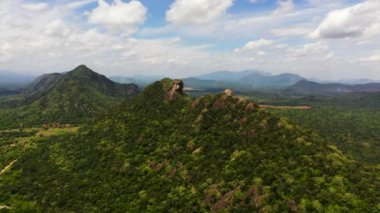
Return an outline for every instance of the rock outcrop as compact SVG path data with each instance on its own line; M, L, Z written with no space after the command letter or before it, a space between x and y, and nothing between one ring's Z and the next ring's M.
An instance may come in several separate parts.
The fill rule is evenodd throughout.
M184 84L182 80L173 80L173 83L171 87L167 93L165 99L168 101L172 101L174 98L176 94L184 95L183 94L183 92Z

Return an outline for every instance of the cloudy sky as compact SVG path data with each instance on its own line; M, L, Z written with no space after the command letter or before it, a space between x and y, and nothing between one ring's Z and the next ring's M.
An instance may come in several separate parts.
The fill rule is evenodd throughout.
M130 75L137 74L181 77L221 70L237 71L251 69L277 73L290 72L326 80L358 78L367 78L380 79L380 0L193 0L0 0L0 70L33 74L64 71L69 70L80 64L85 64L96 71L109 75Z

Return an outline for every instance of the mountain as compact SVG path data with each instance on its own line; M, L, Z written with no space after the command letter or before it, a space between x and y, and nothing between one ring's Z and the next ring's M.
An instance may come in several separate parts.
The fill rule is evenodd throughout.
M295 84L300 81L304 79L304 78L300 76L295 74L287 73L276 75L268 76L262 75L258 73L254 73L243 77L237 81L241 84L247 85L247 87L256 88L284 88Z
M113 106L125 99L138 94L138 87L133 84L118 84L99 74L86 67L85 65L81 65L73 70L64 74L50 74L44 75L38 78L30 85L22 96L18 99L18 103L11 103L19 107L15 109L10 109L10 112L6 112L0 119L0 123L4 126L13 124L12 119L23 121L21 123L28 125L56 122L61 123L79 123L88 120L90 120L107 111Z
M241 72L217 72L208 74L198 77L192 78L188 78L184 79L185 84L189 87L193 89L203 89L207 90L212 89L231 88L235 90L242 91L247 91L261 89L283 89L295 84L300 81L304 79L300 76L295 74L287 73L276 75L271 75L267 73L260 72L246 71Z
M58 73L53 73L51 74L45 74L35 79L32 83L27 86L24 92L26 95L33 96L41 96L45 94L51 90L54 87L64 78L64 74Z
M32 76L26 75L9 72L4 71L0 71L0 88L3 89L17 89L21 88L26 85L33 81L33 79L36 77Z
M347 84L353 85L362 84L376 83L380 83L380 81L371 79L367 79L364 78L360 79L349 79L339 80L338 83Z
M380 83L375 83L361 84L351 85L336 83L329 83L323 84L305 80L303 80L286 89L287 92L304 93L324 94L345 93L351 93L364 92L369 93L376 92L380 92Z
M19 94L23 91L22 90L18 89L12 89L0 88L0 97L2 96L6 96Z
M140 87L144 87L154 82L163 78L165 77L161 76L151 76L139 75L135 75L130 77L116 76L111 76L110 79L116 82L125 84L128 83L132 83L137 85Z
M247 70L245 71L236 72L226 71L219 71L201 75L197 76L196 76L193 78L204 80L223 81L235 81L240 79L251 74L257 74L261 76L267 76L271 74L265 72L259 71Z
M12 73L10 72L0 71L0 97L5 96L14 95L22 93L24 87L31 82L32 82L35 77L31 76L27 76L25 75Z
M229 84L227 83L229 82L222 82L214 80L206 80L195 78L184 78L183 81L187 88L192 89L214 89L227 88Z
M219 95L209 95L194 99L183 93L184 83L179 80L164 79L147 87L137 96L128 100L112 113L88 126L83 127L79 133L36 141L14 164L12 170L0 179L0 199L5 206L26 212L34 210L38 212L83 212L377 212L379 208L380 196L378 172L376 168L368 169L344 155L343 153L313 132L306 130L268 112L254 103L240 97L235 97L230 89Z

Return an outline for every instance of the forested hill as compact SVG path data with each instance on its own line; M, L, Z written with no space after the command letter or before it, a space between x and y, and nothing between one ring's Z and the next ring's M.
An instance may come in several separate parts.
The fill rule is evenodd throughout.
M16 210L21 209L26 211L33 209L45 212L216 212L224 211L231 212L378 212L380 208L379 171L375 168L366 168L342 154L339 150L312 132L300 128L260 108L256 104L232 95L231 91L226 90L224 94L205 96L194 100L182 93L183 81L166 79L149 86L141 93L121 106L119 110L87 127L74 135L55 137L47 141L39 141L20 158L8 174L0 179L0 198L4 204Z
M80 123L86 120L90 120L107 111L118 104L122 101L137 94L139 90L137 86L133 84L118 84L95 72L83 65L81 65L73 70L64 74L52 74L44 75L34 81L27 89L23 96L15 98L11 101L4 101L3 108L1 111L0 125L7 127L17 124L22 124L29 125L53 122L64 123Z

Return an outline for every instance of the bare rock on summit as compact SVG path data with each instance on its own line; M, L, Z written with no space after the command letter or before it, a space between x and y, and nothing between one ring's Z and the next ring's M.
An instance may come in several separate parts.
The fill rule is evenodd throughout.
M182 80L173 80L173 83L171 87L167 93L165 99L168 101L172 101L174 99L175 95L175 94L179 94L182 95L183 93L184 84Z
M227 89L224 90L224 94L228 96L232 96L233 94L233 93L232 89L227 88Z

